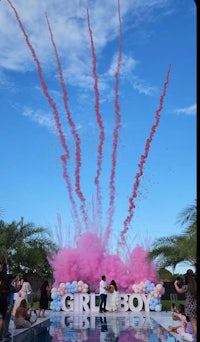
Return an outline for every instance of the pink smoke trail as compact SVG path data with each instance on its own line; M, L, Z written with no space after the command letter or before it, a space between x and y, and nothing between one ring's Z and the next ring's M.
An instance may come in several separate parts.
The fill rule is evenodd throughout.
M64 105L67 115L67 119L70 126L75 141L76 151L75 156L76 154L76 158L75 179L75 188L77 195L79 198L81 202L81 210L85 224L86 229L87 228L88 222L87 212L85 206L85 197L84 197L80 187L80 175L81 161L81 157L80 138L78 133L77 133L75 125L72 119L70 110L68 104L68 100L67 91L64 80L61 64L59 56L53 35L49 20L47 14L45 14L50 34L51 40L54 50L54 52L56 59L58 67L60 82L63 94L63 99Z
M67 246L71 245L70 244L71 234L70 230L70 226L67 227L66 233L65 237L63 234L62 223L62 221L60 213L57 213L57 225L55 225L55 231L57 239L58 245L59 250L61 250ZM78 237L75 237L74 241L76 241L76 238ZM80 234L77 236L80 237Z
M99 216L101 217L102 213L102 207L101 200L102 202L101 195L101 191L99 181L100 176L102 168L103 147L105 134L104 136L104 128L102 119L99 108L99 96L98 83L98 79L96 63L96 58L92 32L90 22L89 11L87 8L88 26L88 30L89 28L91 47L92 55L93 71L94 81L95 101L95 108L97 123L99 126L100 131L99 136L98 154L97 157L97 167L96 176L94 181L96 185L97 189L96 194L97 197L98 211Z
M125 220L124 223L124 228L120 234L121 238L121 243L119 243L125 245L125 240L124 236L128 230L128 226L130 223L133 216L134 212L135 205L134 200L137 196L137 192L140 182L140 178L143 174L143 168L149 153L151 143L157 127L158 127L160 120L160 113L163 107L163 101L166 94L166 90L169 80L169 76L171 68L171 64L170 63L166 76L166 80L164 84L163 91L163 93L160 98L160 105L156 112L155 119L155 123L152 125L149 137L146 141L145 149L145 153L141 156L140 163L138 164L139 168L139 172L136 175L136 179L133 187L133 191L131 196L129 200L130 205L128 210L129 214Z
M58 212L57 215L57 219L58 225L56 233L57 231L57 237L58 245L59 249L62 249L63 248L62 239L63 241L62 236L62 225L61 216Z
M63 169L63 176L67 184L67 187L70 201L72 205L72 216L75 223L76 227L78 227L78 232L80 229L80 222L77 208L76 203L73 196L72 190L72 186L68 175L67 162L67 157L64 155L61 156L61 157Z
M105 235L105 239L107 240L110 234L111 228L111 226L113 222L114 208L115 194L115 183L116 163L117 155L118 139L119 135L118 133L119 129L121 126L121 119L119 101L119 95L118 91L119 85L119 74L121 65L122 57L122 25L120 13L120 1L118 0L118 14L120 30L119 47L119 53L118 57L117 70L115 74L115 81L116 79L115 88L115 127L113 133L113 144L112 161L112 165L110 179L110 197L108 215L108 222Z
M38 70L39 77L44 95L45 95L49 103L53 110L54 117L56 124L57 129L58 131L61 144L65 152L65 154L61 156L61 160L63 161L63 172L65 180L67 184L67 188L69 193L69 196L71 200L74 217L78 218L78 215L75 202L73 198L71 184L67 170L66 163L70 156L69 151L69 150L65 141L65 137L62 130L61 124L59 118L59 114L56 105L50 95L48 91L48 88L43 77L42 70L39 60L37 57L36 53L29 40L29 38L24 28L17 11L15 7L12 4L10 0L7 0L7 1L14 12L18 23L21 30L24 36L29 49L30 49L33 58L37 66Z

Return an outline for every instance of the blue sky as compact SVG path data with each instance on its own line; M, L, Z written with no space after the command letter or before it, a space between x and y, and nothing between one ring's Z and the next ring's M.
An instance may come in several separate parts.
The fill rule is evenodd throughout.
M182 229L176 222L178 214L186 207L194 203L196 196L196 9L195 2L191 0L122 0L120 6L122 37L122 60L120 66L118 91L121 121L121 126L118 132L118 141L115 174L115 199L110 248L114 249L129 210L129 199L132 193L139 162L152 126L155 122L155 115L159 105L168 68L171 63L170 75L159 123L154 134L135 199L135 209L126 236L130 242L148 240L152 242L158 237L181 233ZM101 229L106 228L110 194L109 180L111 172L113 133L115 125L115 77L119 52L120 32L117 0L92 1L88 0L43 0L29 0L28 5L22 0L13 0L12 4L16 9L40 63L49 94L56 104L64 137L70 153L68 165L68 173L72 186L73 195L80 214L80 201L75 191L75 144L71 129L66 117L57 65L45 15L47 14L60 60L67 91L69 109L80 141L81 153L80 184L90 219L96 192L94 182L97 166L97 155L99 140L99 130L96 117L92 51L87 16L88 7L96 60L96 68L98 80L99 106L105 133L100 181L102 194L103 216ZM38 226L42 225L52 230L58 225L57 214L61 215L63 232L69 232L73 235L72 203L69 197L60 156L64 154L52 109L43 93L36 65L9 2L2 0L0 4L0 121L0 153L1 157L0 180L1 206L3 210L3 218L5 222L19 221L23 215L25 223L32 222Z

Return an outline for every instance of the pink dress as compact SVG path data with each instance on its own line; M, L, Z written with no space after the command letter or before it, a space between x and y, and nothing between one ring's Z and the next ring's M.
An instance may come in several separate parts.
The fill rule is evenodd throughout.
M177 317L178 315L180 322L181 320L182 326L177 328L177 333L181 335L184 331L185 333L185 329L187 328L185 328L187 323L186 316L182 314L177 314Z

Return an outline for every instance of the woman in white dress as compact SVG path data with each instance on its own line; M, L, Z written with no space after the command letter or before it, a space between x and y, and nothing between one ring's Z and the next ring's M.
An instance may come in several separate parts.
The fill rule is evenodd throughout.
M117 312L119 309L119 294L116 282L113 279L110 283L109 287L109 291L107 297L107 304L106 306L108 311L111 312Z
M26 276L24 276L22 286L20 290L17 294L17 297L15 301L12 313L13 316L15 316L16 309L20 306L21 300L24 299L28 302L28 294L32 293L32 288Z

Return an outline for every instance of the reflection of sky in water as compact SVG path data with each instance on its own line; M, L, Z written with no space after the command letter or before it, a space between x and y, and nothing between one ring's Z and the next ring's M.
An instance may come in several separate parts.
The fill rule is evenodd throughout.
M63 341L72 342L124 342L141 342L145 341L149 342L174 342L177 340L172 336L170 336L166 329L165 329L154 320L148 316L146 317L142 315L127 317L128 316L123 317L108 315L103 315L99 317L91 316L75 316L72 314L65 314L67 315L51 317L51 323L49 331L53 342L59 342Z

